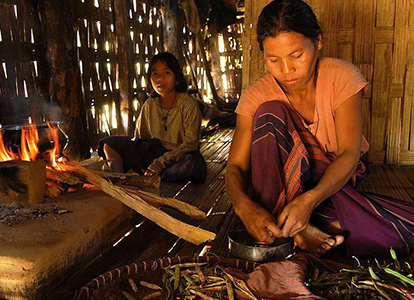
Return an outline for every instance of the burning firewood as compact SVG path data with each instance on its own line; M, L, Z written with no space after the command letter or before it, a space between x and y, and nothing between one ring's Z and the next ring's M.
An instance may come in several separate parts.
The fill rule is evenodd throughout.
M47 180L46 182L45 195L46 197L53 198L57 198L61 196L65 191L65 189L60 185L50 180Z
M136 211L145 217L153 221L158 225L168 231L196 245L215 238L215 234L213 233L177 220L164 212L154 207L146 202L136 194L125 188L117 186L88 170L80 166L69 164L64 165L64 169L71 172L76 176L81 178L82 181L87 181L92 184L101 189L102 191L120 201L127 206Z
M63 171L55 170L56 169L47 168L46 171L46 176L48 179L58 183L72 185L82 184L82 182L75 176L67 172Z

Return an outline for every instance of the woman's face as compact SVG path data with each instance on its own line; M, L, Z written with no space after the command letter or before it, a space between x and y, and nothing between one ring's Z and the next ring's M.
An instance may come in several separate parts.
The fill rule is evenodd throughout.
M159 59L154 65L153 69L151 73L151 83L155 91L161 96L165 96L171 93L176 92L175 88L177 83L176 81L176 77L172 70L164 63Z
M319 38L316 45L311 39L299 33L295 32L283 32L274 37L266 37L263 41L264 57L266 67L281 85L286 92L293 91L303 91L315 84L315 68L318 56L318 51L323 47Z

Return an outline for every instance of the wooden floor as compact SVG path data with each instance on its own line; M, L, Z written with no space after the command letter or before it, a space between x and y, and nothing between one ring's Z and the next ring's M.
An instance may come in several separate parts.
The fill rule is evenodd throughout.
M72 277L66 279L57 287L52 290L46 299L71 299L76 291L92 279L108 271L124 265L139 261L179 255L184 256L193 256L208 251L220 256L228 256L227 233L239 222L233 211L228 197L225 192L224 179L224 173L229 149L233 134L233 129L225 128L217 131L202 140L201 149L208 166L208 174L207 181L202 184L196 184L192 182L170 183L163 183L160 190L162 196L174 197L197 206L208 214L209 218L204 221L194 221L175 211L168 211L172 216L192 224L216 233L217 237L211 244L195 246L182 240L160 228L152 222L138 215L135 228L115 246L110 249L106 249L92 262L88 265L80 267ZM408 201L414 202L414 167L404 167L374 166L371 175L360 184L359 190L388 195Z

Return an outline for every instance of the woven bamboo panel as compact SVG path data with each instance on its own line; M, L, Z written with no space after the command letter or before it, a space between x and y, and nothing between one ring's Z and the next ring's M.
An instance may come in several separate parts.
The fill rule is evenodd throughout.
M414 13L414 0L353 0L341 1L307 0L317 16L324 30L324 43L321 55L340 58L354 63L370 83L368 91L364 97L364 133L370 142L371 148L368 154L368 159L375 163L383 163L399 165L414 165L414 114L413 95L414 77L413 73ZM265 70L261 53L257 44L255 31L257 19L263 7L271 1L263 0L245 0L246 11L243 54L245 61L243 68L243 88L263 74Z

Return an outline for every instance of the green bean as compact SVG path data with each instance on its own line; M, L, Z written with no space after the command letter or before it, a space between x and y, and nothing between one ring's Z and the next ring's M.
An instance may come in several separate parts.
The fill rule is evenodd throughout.
M162 295L162 293L163 292L159 291L157 292L156 292L149 294L142 298L142 300L148 300L153 298L158 297Z
M395 266L398 271L400 271L400 264L397 258L397 256L395 250L392 248L390 248L390 252L391 256L394 261Z
M122 293L127 300L136 300L134 297L127 292L126 291L122 291Z
M394 276L400 279L401 282L409 284L413 286L414 286L414 280L411 279L403 275L398 272L391 269L387 267L385 267L384 270L386 273Z
M174 281L173 290L173 291L177 290L178 286L179 286L180 272L180 267L177 265L176 265L173 279L171 280Z
M370 265L368 268L369 273L372 278L372 279L377 280L379 281L380 279L375 273L372 267Z

